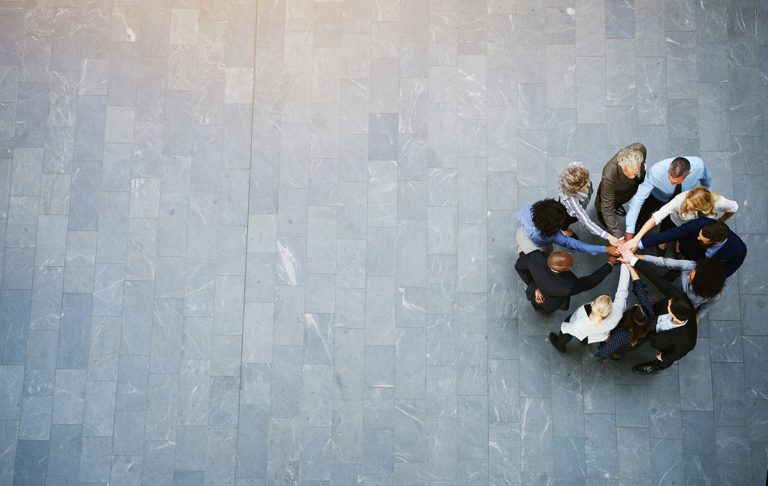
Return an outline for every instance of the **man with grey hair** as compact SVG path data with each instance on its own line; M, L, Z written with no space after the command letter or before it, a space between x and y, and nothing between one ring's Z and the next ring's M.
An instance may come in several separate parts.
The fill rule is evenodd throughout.
M699 185L707 188L711 187L711 175L703 160L699 157L691 156L664 159L651 166L645 179L639 187L629 204L625 225L625 239L629 240L635 235L637 223L641 225L649 219L652 214L673 198L682 192L690 190ZM667 217L661 224L660 228L662 232L675 226Z
M616 238L624 237L624 228L618 217L626 214L622 206L632 198L645 177L645 161L647 153L645 146L639 143L634 143L622 149L609 160L603 168L601 181L595 199L595 206L599 221L607 228L609 233Z

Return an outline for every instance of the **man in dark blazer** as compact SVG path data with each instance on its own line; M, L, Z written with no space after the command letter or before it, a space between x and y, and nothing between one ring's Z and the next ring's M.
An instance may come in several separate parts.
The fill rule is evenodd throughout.
M695 347L697 338L697 321L695 308L684 292L669 282L657 272L655 267L650 263L640 260L635 264L635 268L651 281L667 298L654 304L654 311L658 317L651 330L648 337L652 347L658 351L653 361L637 365L632 368L634 373L646 375L668 368L676 361L682 358Z
M706 217L701 217L678 227L642 238L638 247L642 249L673 241L679 241L681 252L686 260L696 260L706 257L722 261L726 269L726 277L730 277L744 262L747 252L746 246L739 236L732 232L725 223Z
M645 162L647 154L646 147L639 143L634 143L622 149L609 160L603 168L601 181L595 197L595 206L599 220L613 236L621 239L624 235L624 226L620 221L618 216L627 214L621 206L630 201L645 178Z
M610 257L608 261L591 274L580 278L571 272L574 262L573 256L566 252L554 252L548 255L539 249L527 254L520 252L515 268L521 278L526 284L526 296L536 310L548 314L558 310L567 310L570 304L570 296L594 288L610 273L614 265L618 263L615 257Z

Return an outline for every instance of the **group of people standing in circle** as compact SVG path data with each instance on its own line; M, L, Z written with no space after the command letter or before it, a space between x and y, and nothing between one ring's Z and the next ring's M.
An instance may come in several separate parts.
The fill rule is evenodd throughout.
M647 149L641 144L635 143L622 149L605 164L595 197L596 223L586 212L594 191L588 169L579 162L570 163L559 176L559 198L542 200L523 207L517 214L519 225L516 236L519 252L515 268L526 287L526 296L535 310L546 315L570 309L570 297L596 287L616 266L620 266L619 282L614 296L602 295L576 309L561 325L558 332L549 332L549 342L561 353L565 353L567 344L574 336L584 344L597 343L595 358L619 360L629 351L649 342L656 352L654 360L633 366L633 372L646 375L666 368L692 350L696 346L697 325L721 296L727 281L743 263L747 250L745 244L725 223L738 211L738 203L712 191L712 177L702 158L693 156L667 158L646 168ZM608 255L607 262L588 275L577 277L572 271L576 259L569 251L553 251L553 244L575 252ZM605 244L592 244L581 240L571 227L577 221ZM665 297L652 303L647 284L653 285ZM628 307L630 282L636 303ZM658 225L660 231L649 234Z

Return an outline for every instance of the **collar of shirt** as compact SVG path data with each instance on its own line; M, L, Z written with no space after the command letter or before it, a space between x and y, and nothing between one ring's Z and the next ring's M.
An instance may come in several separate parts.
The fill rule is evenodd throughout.
M708 248L705 253L705 256L709 258L713 258L711 257L720 250L727 241L727 239L722 242L716 244Z
M656 198L662 201L668 201L674 195L675 186L669 182L668 175L669 168L673 159L666 159L653 165L646 176L651 182L653 186L652 192ZM691 163L691 171L681 184L681 191L687 191L697 186L701 176L698 165L691 161L692 157L687 157Z
M681 324L675 324L672 320L672 314L665 314L660 316L659 316L657 321L656 328L656 332L662 332L670 330L685 324L685 321Z

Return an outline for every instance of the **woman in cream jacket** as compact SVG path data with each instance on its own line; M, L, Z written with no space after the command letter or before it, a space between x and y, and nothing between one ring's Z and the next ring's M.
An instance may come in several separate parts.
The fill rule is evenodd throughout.
M594 343L605 341L609 337L610 331L617 326L625 310L628 294L629 270L622 264L618 286L613 301L607 295L601 295L591 303L579 307L571 316L569 320L562 323L560 333L556 334L553 332L549 334L549 342L561 353L565 353L565 345L574 337L583 342Z

